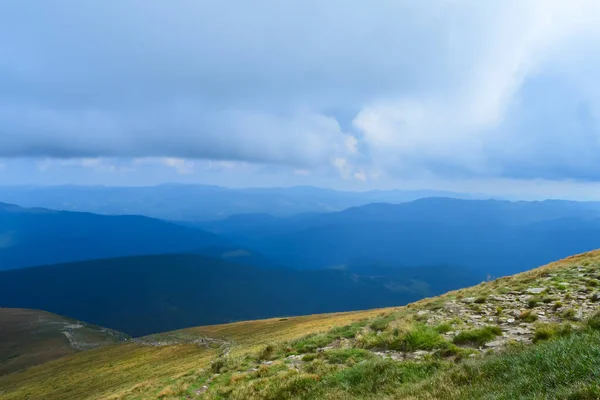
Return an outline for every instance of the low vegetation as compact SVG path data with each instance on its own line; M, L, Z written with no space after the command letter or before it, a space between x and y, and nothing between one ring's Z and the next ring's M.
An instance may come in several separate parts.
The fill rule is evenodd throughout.
M463 344L477 346L481 346L488 342L492 340L497 336L502 334L502 330L497 326L488 326L481 328L473 329L461 332L454 337L454 344Z

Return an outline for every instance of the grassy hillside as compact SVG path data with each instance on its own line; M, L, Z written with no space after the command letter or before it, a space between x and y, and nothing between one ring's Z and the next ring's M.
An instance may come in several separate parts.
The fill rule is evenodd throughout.
M66 398L89 399L130 398L156 398L160 392L174 384L186 386L190 390L196 387L195 377L215 359L226 350L219 341L225 338L235 343L236 351L246 348L251 349L259 348L264 340L287 340L378 315L379 309L364 312L328 314L282 319L274 319L195 328L152 336L131 342L76 354L25 371L0 378L0 399L40 398L57 400ZM207 337L217 339L216 343L200 344L196 342Z
M150 336L125 345L118 345L66 357L23 372L0 378L1 399L58 398L269 399L296 399L402 398L413 399L468 398L479 399L545 398L599 399L600 317L597 313L600 297L600 251L571 257L522 274L493 281L401 307L363 312L265 320L196 328Z
M0 308L0 375L21 370L72 354L78 351L87 350L123 341L128 336L112 330L91 325L39 310Z

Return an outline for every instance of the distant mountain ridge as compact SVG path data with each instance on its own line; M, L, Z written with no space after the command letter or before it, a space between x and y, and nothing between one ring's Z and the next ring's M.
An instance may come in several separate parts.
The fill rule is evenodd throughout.
M401 204L376 203L350 208L340 212L323 214L304 214L291 217L277 218L258 215L235 216L227 219L195 224L200 228L208 230L252 248L270 258L285 261L287 265L298 268L364 267L364 263L384 264L393 267L446 264L466 266L496 276L516 273L567 255L591 250L600 246L600 203L552 200L536 202L515 202L492 200L467 200L444 198L427 198Z
M306 186L276 188L247 188L243 189L204 185L164 184L157 186L135 187L81 186L72 185L60 186L0 186L0 202L14 203L26 207L43 207L60 210L89 212L112 215L135 214L169 220L194 221L219 219L238 214L259 213L267 213L278 216L288 216L303 213L320 213L338 211L351 207L376 202L400 203L426 197L439 196L465 198L485 198L485 195L474 195L445 191L421 190L378 190L363 192L340 191L329 189Z
M128 215L122 216L108 216L86 213L60 211L38 208L28 209L0 202L0 270L75 261L147 254L163 254L187 252L200 252L205 248L212 248L216 246L236 248L230 241L211 233L141 216Z

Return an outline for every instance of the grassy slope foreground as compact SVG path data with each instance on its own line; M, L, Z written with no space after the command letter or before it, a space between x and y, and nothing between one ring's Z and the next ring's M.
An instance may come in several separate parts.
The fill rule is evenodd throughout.
M69 356L25 371L0 378L0 399L36 398L227 399L296 399L403 398L414 399L467 398L480 399L547 398L600 399L600 318L596 311L600 295L600 251L575 256L513 277L502 278L395 309L248 322L188 329L147 337L125 345L118 345Z
M87 350L123 341L127 336L119 332L91 325L42 311L35 310L0 308L0 376L9 373L24 369L83 350Z

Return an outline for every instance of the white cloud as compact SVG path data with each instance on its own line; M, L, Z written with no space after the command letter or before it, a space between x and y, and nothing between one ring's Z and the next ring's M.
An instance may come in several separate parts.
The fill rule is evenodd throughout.
M367 176L365 172L363 171L358 171L354 173L354 177L356 180L363 181L363 182L367 180Z
M357 153L358 149L357 150L358 140L353 136L349 135L346 139L346 147L349 153L354 154L352 153Z
M371 2L332 0L201 2L184 0L176 6L155 0L145 2L59 1L48 3L25 0L7 4L0 15L0 37L12 37L0 44L0 157L41 157L40 169L69 165L64 159L77 159L71 167L119 169L124 165L90 160L122 158L154 159L181 174L189 174L198 168L198 159L209 160L208 169L221 172L247 164L281 166L291 177L301 171L328 176L337 171L344 180L359 181L377 178L449 176L566 179L600 179L600 83L596 80L600 62L600 4L595 0L509 0L503 1L455 0L408 1L378 0Z
M193 161L189 161L184 159L174 158L164 158L160 160L163 164L176 170L178 174L183 175L190 174L194 172L194 168L195 164Z
M337 157L339 158L336 158L332 161L332 165L337 169L340 175L343 179L347 179L351 176L352 168L351 166L346 159Z
M37 170L41 172L46 172L52 170L63 170L71 168L80 168L90 170L96 172L125 172L131 169L127 164L130 162L125 163L109 158L79 158L63 159L45 158L37 162Z
M589 134L598 136L600 125L596 119L589 128L595 133L564 130L555 134L555 138L562 138L559 144L544 140L549 137L548 131L556 129L556 115L536 115L532 125L524 127L506 122L527 116L514 117L515 113L525 114L539 102L549 101L536 94L524 100L524 85L543 74L552 76L547 85L552 88L560 77L568 76L581 78L576 69L565 68L562 58L572 56L570 46L582 40L593 48L600 48L600 3L586 0L572 2L531 0L514 2L454 2L453 4L471 4L471 17L478 19L478 25L453 26L452 49L458 56L471 51L473 59L461 70L454 71L452 77L454 84L449 88L442 86L429 92L408 96L399 95L394 99L374 102L361 110L354 120L354 125L362 134L377 164L388 171L406 175L435 173L441 175L461 174L468 176L502 176L511 167L513 176L549 151L557 156L536 170L533 177L553 175L557 164L583 176L588 173L590 168L598 169L600 163L582 165L572 158L561 160L559 155L564 149L563 141L574 143L580 148L587 148ZM596 116L600 115L600 88L593 72L584 79L585 84L574 89L579 102L590 102ZM600 66L599 58L588 54L586 60ZM560 115L563 121L569 118L576 123L579 115ZM436 60L442 65L452 65L452 59L444 58ZM564 93L550 91L550 95L561 101ZM586 92L593 87L595 100ZM506 154L515 151L519 152L517 157ZM596 151L600 151L600 143L596 139ZM473 36L481 39L473 43Z

